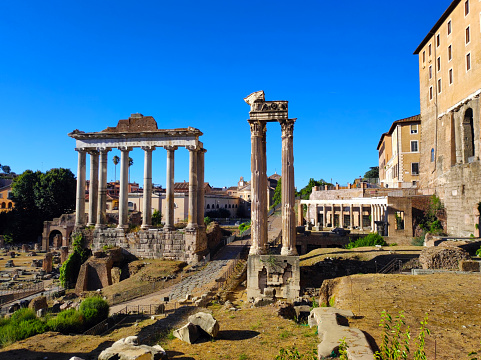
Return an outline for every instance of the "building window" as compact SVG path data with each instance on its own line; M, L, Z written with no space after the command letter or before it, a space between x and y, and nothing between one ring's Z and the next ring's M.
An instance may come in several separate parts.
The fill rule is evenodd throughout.
M423 51L422 60L423 58L423 63L425 63L426 58L425 54L426 56L425 51Z
M466 17L469 13L469 9L470 11L469 6L469 0L465 0L465 15Z
M432 79L432 67L430 64L429 69L429 79Z
M1 207L2 209L6 208L6 203L4 202L2 202Z
M428 55L431 56L432 52L432 48L431 44L429 44L428 49Z
M402 211L396 211L395 216L396 221L395 222L395 229L398 230L404 230L404 212Z
M466 56L466 71L469 71L471 68L471 63L470 54L469 52Z
M439 47L440 45L440 34L437 34L436 39L436 46Z
M412 142L411 140L411 152L418 152L418 142L417 140L413 140Z
M466 29L465 34L465 41L467 45L470 41L470 29L469 25Z
M452 31L452 22L453 21L449 20L447 26L447 34L450 35Z
M433 98L433 87L431 86L429 90L429 95L431 101Z
M206 208L209 209L210 209L210 205L208 203Z
M411 170L412 175L419 175L419 163L412 163L411 165L411 169L412 171Z
M228 207L226 203L225 206L226 210Z
M10 203L12 202L8 203L8 208L11 209L12 207L12 203Z
M418 132L418 126L417 124L415 125L411 125L410 130L411 130L411 134L417 134Z
M452 59L452 47L450 44L448 47L448 61L451 61Z
M441 59L439 56L437 59L437 71L439 72L441 68Z
M453 69L451 69L453 68L449 69L449 84L451 85L453 82Z
M442 78L438 79L438 85L437 83L438 87L438 93L441 93L441 88L442 90L441 86L442 84L441 79Z

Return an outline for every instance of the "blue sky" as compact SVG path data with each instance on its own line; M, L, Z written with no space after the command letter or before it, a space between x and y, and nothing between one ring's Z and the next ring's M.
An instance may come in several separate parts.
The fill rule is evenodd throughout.
M70 168L76 174L77 159L74 140L66 135L73 130L99 131L134 113L154 116L160 128L197 127L203 132L202 140L206 149L205 179L216 187L235 185L241 175L250 180L250 130L247 122L249 107L242 99L253 91L265 90L266 100L289 100L289 116L298 119L294 131L295 181L298 188L303 187L311 177L346 184L378 163L377 144L382 133L388 130L393 121L419 113L418 59L412 53L451 2L447 0L403 1L261 1L257 2L223 1L42 1L2 0L0 4L0 118L2 133L0 144L0 163L10 165L13 171L20 173L27 169L46 171L54 167ZM272 123L268 125L267 149L268 174L281 171L281 149L280 126ZM154 151L153 182L165 186L165 149ZM188 151L180 148L176 153L175 181L188 181ZM132 154L131 179L143 183L143 150L137 149ZM111 161L115 151L109 154L108 179L114 180L114 167Z

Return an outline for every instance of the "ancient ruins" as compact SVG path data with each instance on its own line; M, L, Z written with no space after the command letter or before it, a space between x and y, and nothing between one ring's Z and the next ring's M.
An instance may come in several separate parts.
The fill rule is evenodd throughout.
M264 91L259 91L251 94L243 100L251 106L249 121L251 132L251 245L248 262L247 287L247 298L272 298L276 296L291 299L298 297L300 289L300 280L299 259L296 248L295 197L294 174L293 137L294 124L296 119L288 119L288 101L265 101ZM267 177L266 170L267 166L266 155L266 126L268 122L279 122L282 130L282 240L281 255L267 255Z
M194 262L206 255L207 247L203 213L204 205L204 188L198 184L204 184L204 155L206 151L198 137L203 135L201 131L192 127L173 129L158 129L156 121L153 117L133 113L129 119L119 121L117 127L109 127L103 131L88 133L76 129L68 135L75 139L78 156L76 216L75 227L80 230L86 226L95 226L94 237L94 250L107 245L122 247L134 255L147 258L161 257ZM127 233L129 223L128 210L128 173L129 153L134 148L142 148L144 152L144 181L142 230L135 233ZM188 222L185 232L176 231L174 224L174 182L175 152L180 146L189 150L189 195ZM165 225L163 229L151 229L152 163L152 151L163 147L167 152L166 190L167 212L165 216ZM121 152L119 212L118 224L116 228L107 228L106 214L107 155L112 148L118 148ZM88 222L86 220L85 205L86 153L90 154L90 184Z

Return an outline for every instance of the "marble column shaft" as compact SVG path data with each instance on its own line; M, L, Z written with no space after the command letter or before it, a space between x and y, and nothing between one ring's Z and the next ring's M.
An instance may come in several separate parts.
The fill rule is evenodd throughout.
M262 188L263 183L262 178L267 176L263 166L266 155L264 152L263 142L263 138L266 131L266 123L261 121L249 120L251 135L251 235L252 243L250 249L250 254L255 255L259 255L266 254L267 250L267 240L266 236L267 224L267 198L266 193L267 189Z
M78 152L78 157L77 180L76 203L76 226L85 226L85 197L86 175L86 151L83 149L76 149Z
M193 146L188 146L187 148L189 151L189 192L188 215L188 224L186 229L190 230L194 230L198 227L197 222L197 191L198 187L197 170L197 155L198 149Z
M295 213L294 214L295 198L294 169L293 140L293 134L295 119L289 119L281 122L282 138L282 172L281 176L282 194L282 242L281 255L286 255L290 256L297 255L296 242Z
M95 226L97 218L98 200L98 193L99 159L99 152L95 150L88 151L90 158L90 172L89 195L89 216L88 226Z
M204 222L204 197L205 193L204 184L204 162L206 149L200 149L197 153L197 179L198 183L197 196L197 223L199 227L205 227Z
M99 228L105 227L107 222L106 215L106 211L107 189L107 173L108 153L111 149L100 149L99 174L98 198L97 215L96 227Z
M177 150L177 146L166 146L165 148L167 152L167 158L166 181L166 206L165 223L164 230L174 230L174 180L175 158L175 150Z
M143 208L142 229L147 229L151 227L152 223L152 153L155 147L147 146L141 147L144 151L144 178L143 201Z
M363 218L362 214L363 210L363 206L361 203L359 206L359 229L362 230L363 230Z
M344 208L342 203L340 206L340 227L343 228L344 228Z
M326 205L323 205L323 225L322 223L323 229L325 228L327 224L327 220L326 218L327 216Z
M121 152L121 159L120 161L121 165L120 174L120 184L119 207L119 219L118 228L128 228L128 191L129 187L128 180L129 155L131 148L123 147L120 148Z
M353 220L354 222L353 213L353 206L354 205L350 204L350 228L352 231L353 227Z

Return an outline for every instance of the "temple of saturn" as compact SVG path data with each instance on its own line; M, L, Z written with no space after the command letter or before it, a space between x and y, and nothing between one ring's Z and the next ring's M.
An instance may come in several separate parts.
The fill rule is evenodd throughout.
M94 249L99 249L106 245L118 246L139 257L156 258L162 257L191 262L196 262L207 254L207 240L204 223L204 187L197 184L204 184L204 155L206 151L198 137L203 135L201 131L192 127L167 130L158 128L154 117L133 113L129 119L119 121L117 127L109 127L103 131L87 133L76 129L68 135L75 139L78 159L75 229L80 230L87 226L94 227ZM134 148L144 149L144 175L142 223L140 232L131 233L127 232L129 222L128 203L128 179L129 153ZM188 223L183 232L176 231L174 224L174 183L175 151L182 146L189 151L189 192ZM163 147L167 151L166 190L167 213L164 214L165 224L163 229L151 229L152 207L152 152ZM119 217L116 228L107 227L106 209L108 152L115 147L121 151L120 172ZM88 217L85 210L86 153L90 155L90 176Z
M258 298L272 298L276 296L281 298L294 299L299 296L300 288L300 278L299 259L296 248L295 198L294 175L293 134L295 119L288 119L288 101L265 101L264 91L259 91L249 95L243 100L250 105L250 117L248 121L250 125L251 136L251 246L248 260L247 279L247 295L249 299ZM266 131L267 122L280 122L282 134L282 246L280 255L267 255L267 236L267 216Z

